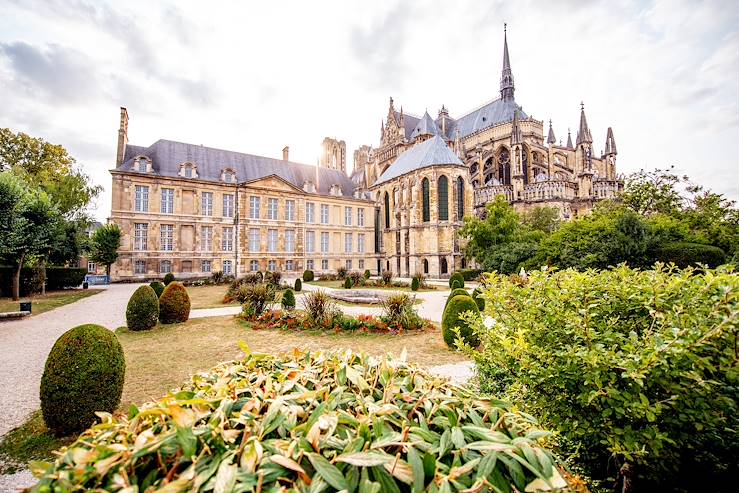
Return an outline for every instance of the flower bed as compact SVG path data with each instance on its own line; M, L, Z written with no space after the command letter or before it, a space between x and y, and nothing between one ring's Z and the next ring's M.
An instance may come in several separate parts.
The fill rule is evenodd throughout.
M332 330L336 332L384 333L397 334L407 331L431 330L435 327L427 320L420 319L420 323L403 325L402 323L389 321L384 316L378 317L371 315L362 315L355 317L336 312L319 323L314 322L311 318L302 312L279 310L270 310L264 312L261 316L241 317L253 323L251 328L258 329L303 330Z

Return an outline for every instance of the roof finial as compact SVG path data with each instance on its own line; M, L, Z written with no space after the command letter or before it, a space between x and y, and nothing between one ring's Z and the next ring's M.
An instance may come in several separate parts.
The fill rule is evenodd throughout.
M557 142L553 131L552 123L552 121L550 118L549 123L549 130L548 134L547 143L551 145Z
M504 43L503 66L500 85L501 98L505 101L512 101L514 98L514 81L510 64L510 60L507 42L507 24L504 24Z
M574 148L571 137L571 130L568 126L568 133L567 144L567 148L572 149Z

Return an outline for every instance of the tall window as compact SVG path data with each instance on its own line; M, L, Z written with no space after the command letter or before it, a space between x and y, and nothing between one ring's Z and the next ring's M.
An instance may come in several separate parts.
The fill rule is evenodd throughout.
M249 266L250 264L250 270L251 272L255 272L259 270L259 265L257 260L251 260Z
M205 216L213 216L213 192L202 192L202 214Z
M321 211L320 209L321 217L321 223L324 224L329 224L329 206L325 204L321 204Z
M164 251L173 251L173 225L160 225L160 249Z
M249 231L249 252L260 252L260 232L258 228L251 228Z
M358 261L358 269L363 270L365 266L364 261L365 260L361 259L359 260Z
M386 191L385 194L384 198L385 220L385 228L390 228L390 206L389 195Z
M166 188L161 188L161 212L170 214L174 212L174 189Z
M260 198L255 196L250 196L250 219L260 219Z
M352 260L346 260L346 268L348 271L352 270Z
M430 222L430 187L428 178L424 178L422 181L422 222Z
M305 241L306 249L306 253L313 253L315 250L315 231L307 231L306 234L306 243Z
M146 272L146 261L144 260L136 260L134 264L134 274L145 274Z
M321 232L321 252L324 253L328 253L329 251L329 233L327 232Z
M326 270L328 270L328 266L329 264L327 259L323 259L321 262L321 269L325 271Z
M147 250L148 236L148 224L144 223L135 223L134 249L135 250L142 251Z
M278 239L278 231L274 229L270 229L269 231L268 229L268 251L271 252L275 252L277 251Z
M306 261L306 269L311 270L315 269L314 268L314 261L311 259L307 260Z
M201 271L204 273L210 273L212 269L212 264L211 260L203 260L201 263Z
M347 227L352 225L352 208L350 207L345 207L344 222L344 223Z
M233 251L233 227L223 227L222 232L222 251Z
M306 203L306 222L309 223L313 223L315 220L315 204L310 202Z
M268 263L268 270L271 271L271 272L276 271L277 265L275 260L269 260Z
M439 216L439 220L445 221L449 219L448 202L448 179L443 175L438 179L437 190L438 198Z
M271 220L278 220L278 199L272 198L268 198L268 207L267 218Z
M212 251L213 226L202 226L201 229L201 247L202 251Z
M172 272L172 266L171 261L167 260L162 260L161 262L160 260L159 272L162 273L168 273Z
M285 265L285 270L288 271L293 271L294 269L294 261L292 260L286 260Z
M360 226L364 226L365 212L364 208L358 208L357 211L357 225Z
M290 221L294 221L295 219L295 201L293 200L286 200L285 205L285 220Z
M351 233L347 233L346 235L345 233L345 253L351 253L352 251L353 238Z
M464 217L464 181L461 176L457 178L457 218L460 222Z
M446 274L448 270L447 258L446 260L446 258L442 258L440 264L440 266L441 274Z
M95 262L89 261L88 260L88 264L87 269L88 273L95 273L96 271L96 266Z
M223 274L229 275L233 273L233 265L231 260L223 260L222 264L222 268Z
M233 218L234 214L234 194L223 194L223 217Z
M149 192L149 187L137 185L135 188L135 212L148 212Z
M357 244L357 250L360 254L365 252L365 234L362 233L358 233Z
M286 230L285 233L284 252L295 252L295 230Z

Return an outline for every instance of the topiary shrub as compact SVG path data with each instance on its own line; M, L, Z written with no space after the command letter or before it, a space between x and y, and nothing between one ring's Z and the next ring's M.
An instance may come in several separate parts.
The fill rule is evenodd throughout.
M460 289L464 287L463 282L458 279L452 279L450 283L450 287L452 290L455 289Z
M460 271L460 273L465 281L471 281L475 280L479 277L482 272L482 270L478 269L464 269Z
M161 323L167 324L184 322L188 320L191 306L189 295L186 288L180 282L173 282L167 285L159 300L160 308L159 318Z
M303 291L302 290L302 282L299 278L295 280L294 286L294 290L297 292Z
M51 266L46 268L46 286L47 290L59 290L67 288L80 286L83 282L88 272L86 268L79 268L57 267Z
M371 274L370 270L368 269L366 269L363 274L364 279L367 280L370 278Z
M348 277L347 276L344 280L343 286L345 289L349 289L353 287L352 279Z
M469 324L460 318L460 314L470 311L479 316L479 310L477 305L473 299L468 295L460 295L453 296L448 303L444 311L442 321L442 332L444 341L449 347L454 348L458 335L463 341L473 347L479 346L479 339ZM460 332L457 336L456 329Z
M162 282L158 281L154 281L149 284L149 285L155 292L158 298L160 297L165 288L165 286Z
M154 289L150 285L145 285L138 288L132 295L129 300L126 311L126 323L128 328L133 331L148 330L156 326L159 316L159 299Z
M481 313L485 308L485 300L480 296L476 296L478 297L473 297L473 299L477 305Z
M175 281L176 279L173 273L170 272L165 275L163 279L163 284L166 286Z
M454 289L454 288L453 284L455 280L458 281L459 285L455 287L463 288L464 286L465 280L463 276L460 272L455 272L450 276L449 283L450 288Z
M419 278L415 277L413 277L411 284L411 290L414 291L414 292L419 290L420 286L420 282Z
M314 272L311 270L305 270L303 274L303 281L308 282L310 282L314 280Z
M707 265L712 268L716 267L722 264L726 261L726 256L724 251L720 248L714 246L702 244L685 242L671 242L658 246L655 252L655 260L667 263L672 263L681 268L693 266L699 263Z
M290 310L294 309L296 304L295 296L292 290L288 288L284 292L281 301L281 305L283 309Z
M81 431L93 424L96 420L95 412L100 411L112 413L119 405L123 387L125 368L125 362L123 350L115 334L104 327L92 324L78 326L64 333L55 343L47 359L40 386L40 397L42 414L47 427L57 435L62 436Z
M466 296L470 296L468 292L465 290L461 288L454 288L450 293L446 300L445 307L449 304L449 302L454 296L461 295Z

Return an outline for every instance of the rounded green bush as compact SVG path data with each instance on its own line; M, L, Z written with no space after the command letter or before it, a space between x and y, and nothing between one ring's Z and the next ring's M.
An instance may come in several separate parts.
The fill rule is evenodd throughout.
M167 324L184 322L188 320L191 306L190 299L186 288L180 282L173 282L167 285L159 300L160 308L159 318L161 323Z
M303 274L303 281L308 282L310 282L314 280L314 272L311 270L305 270Z
M453 289L461 289L464 287L464 283L457 279L454 279L450 284L450 288Z
M473 299L477 305L480 312L482 312L485 308L485 301L482 297L478 296L476 297L473 298Z
M158 281L154 281L149 284L149 285L155 292L158 298L159 298L164 290L165 286L162 282Z
M302 289L302 282L300 278L296 279L294 285L294 289L296 292L300 292Z
M364 279L367 280L370 278L371 274L370 270L368 269L366 269L363 274Z
M102 411L111 413L117 409L122 393L125 370L125 362L123 350L115 334L104 327L92 323L78 326L64 333L55 343L47 359L40 386L40 397L42 414L47 427L57 435L62 436L81 431L92 425L96 420L95 411Z
M458 295L466 296L470 296L468 292L465 290L461 288L454 288L450 293L446 300L445 307L448 306L449 303L452 298Z
M420 282L419 278L415 277L412 279L411 286L411 290L414 291L418 291L418 290L420 287Z
M174 274L173 274L170 272L165 275L163 279L163 282L165 286L169 285L171 283L176 280Z
M349 289L352 288L353 284L351 278L347 277L346 277L344 281L343 286L345 289Z
M126 311L126 323L128 328L133 331L148 330L156 326L159 316L159 298L153 288L149 285L145 285L140 287L134 292L129 300Z
M281 302L282 309L290 310L296 307L296 303L295 296L292 290L288 288L283 294Z
M685 242L669 242L658 246L655 252L655 260L667 263L673 263L680 268L685 268L689 266L694 266L699 263L708 265L709 267L714 268L722 264L726 261L726 254L722 249L714 246L702 244Z
M459 328L459 334L463 341L473 347L479 346L479 339L470 326L460 318L460 314L471 311L479 316L479 310L477 305L473 299L467 295L455 295L449 302L444 311L442 322L442 332L445 343L450 347L454 348L454 342L457 336L454 329Z
M450 289L455 287L453 284L456 280L459 284L459 286L455 286L463 289L465 282L463 275L459 272L455 272L450 276L449 283Z

